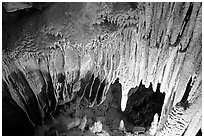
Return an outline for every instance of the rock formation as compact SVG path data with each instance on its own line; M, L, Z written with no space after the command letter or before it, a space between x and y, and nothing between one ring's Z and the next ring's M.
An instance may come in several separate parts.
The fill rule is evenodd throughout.
M85 99L88 101L87 107L92 108L96 108L104 103L108 96L110 86L118 79L122 87L122 93L121 108L124 112L129 96L129 90L139 86L140 82L147 88L152 84L152 88L156 93L157 86L160 82L160 92L165 93L165 97L155 135L195 135L201 127L200 121L202 117L202 7L201 3L180 3L174 3L53 3L42 11L26 16L21 22L16 17L16 23L12 25L8 24L8 19L3 17L3 38L2 73L2 100L9 99L22 109L33 126L42 125L47 117L52 115L59 105L63 105L73 101L78 102Z

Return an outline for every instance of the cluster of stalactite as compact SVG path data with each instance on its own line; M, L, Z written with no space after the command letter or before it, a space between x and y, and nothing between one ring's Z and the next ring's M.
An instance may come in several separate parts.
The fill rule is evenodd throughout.
M118 25L119 30L92 40L87 45L79 44L70 44L66 39L60 40L43 50L36 51L22 50L19 52L4 53L3 58L3 95L11 97L26 113L30 121L34 124L42 124L45 116L50 114L55 110L57 105L68 103L74 98L80 99L85 98L89 100L89 107L102 104L106 97L110 85L118 78L122 86L122 100L127 101L129 89L139 86L140 82L148 88L151 82L153 89L156 93L157 84L160 83L160 92L165 92L165 98L160 118L155 135L191 135L197 132L201 126L201 116L202 70L202 41L202 24L201 17L202 7L201 3L138 3L139 7L144 7L140 10L117 14L109 13L103 18Z

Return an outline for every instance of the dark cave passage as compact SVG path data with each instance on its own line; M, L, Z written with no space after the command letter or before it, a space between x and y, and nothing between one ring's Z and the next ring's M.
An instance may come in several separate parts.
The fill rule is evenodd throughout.
M153 121L154 115L156 112L160 117L161 113L162 107L164 100L165 95L164 93L160 93L159 88L160 88L160 84L157 85L157 89L156 92L153 92L152 84L150 84L149 88L145 88L141 81L139 87L133 88L129 91L129 98L128 98L126 110L124 112L128 122L132 123L134 126L138 126L145 127L151 126L151 122Z
M160 84L157 85L157 89L154 93L151 82L149 88L145 88L145 86L140 83L139 87L134 88L130 89L128 94L129 94L126 108L124 112L121 111L121 106L122 90L122 86L119 82L118 78L111 86L112 99L111 104L115 105L116 109L117 107L117 112L121 115L126 124L126 128L130 131L132 131L133 127L136 126L148 128L151 124L156 113L160 116L161 114L162 107L164 100L165 94L160 92L159 90L160 88Z
M111 90L112 98L111 104L115 105L116 109L117 109L118 113L122 114L121 107L122 92L122 86L119 82L119 79L117 78L114 83L110 86Z

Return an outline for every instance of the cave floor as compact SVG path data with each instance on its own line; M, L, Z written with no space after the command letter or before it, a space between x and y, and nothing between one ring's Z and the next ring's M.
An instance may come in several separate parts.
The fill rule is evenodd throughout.
M46 120L42 126L36 126L35 129L35 135L57 136L137 136L135 135L144 136L149 136L148 129L143 127L137 126L133 126L131 123L127 122L127 120L119 109L121 107L112 99L112 95L109 91L109 94L104 102L99 106L88 107L87 105L88 101L85 98L81 100L71 102L71 103L67 104L57 107L57 109L50 118ZM125 124L121 124L121 120L123 120Z

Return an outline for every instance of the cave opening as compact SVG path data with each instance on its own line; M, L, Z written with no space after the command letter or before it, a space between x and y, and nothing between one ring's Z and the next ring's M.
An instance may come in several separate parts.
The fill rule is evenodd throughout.
M133 124L134 126L138 126L147 128L150 127L152 122L153 122L154 116L157 113L160 117L165 95L165 93L162 93L158 90L160 89L160 85L158 82L156 92L153 91L152 85L150 82L150 86L147 88L142 84L142 80L140 84L138 87L130 89L129 93L128 94L128 99L126 108L124 112L128 122Z

